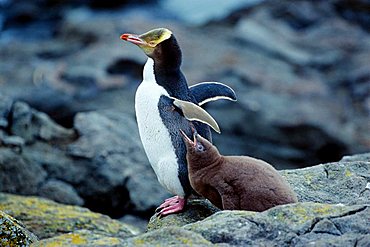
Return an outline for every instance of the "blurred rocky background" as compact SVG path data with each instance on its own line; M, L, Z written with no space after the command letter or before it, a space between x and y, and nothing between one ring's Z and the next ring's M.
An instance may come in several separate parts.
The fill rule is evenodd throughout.
M83 206L144 228L155 207L168 195L158 183L141 146L134 115L134 94L139 83L146 57L138 48L119 39L120 33L142 33L156 27L167 27L175 33L183 52L183 70L190 84L205 81L221 81L234 88L239 102L208 102L207 109L220 124L222 135L214 134L214 141L223 154L250 155L271 162L278 169L305 167L321 163L339 161L344 155L370 151L370 2L365 0L289 1L236 0L230 1L213 0L195 1L167 0L150 1L76 0L61 1L53 0L0 0L0 191L16 194L41 196L63 203Z

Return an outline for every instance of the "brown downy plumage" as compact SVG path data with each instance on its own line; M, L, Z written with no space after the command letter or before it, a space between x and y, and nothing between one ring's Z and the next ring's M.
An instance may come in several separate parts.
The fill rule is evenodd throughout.
M189 176L190 183L194 190L209 200L220 209L233 210L263 211L278 205L293 203L297 202L297 198L294 192L282 176L269 164L261 160L246 156L224 156L220 154L215 146L195 132L193 136L194 140L189 139L184 132L180 130L187 148L187 156Z

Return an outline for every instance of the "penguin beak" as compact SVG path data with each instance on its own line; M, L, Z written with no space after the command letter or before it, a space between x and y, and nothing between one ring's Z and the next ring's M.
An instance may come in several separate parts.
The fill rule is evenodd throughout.
M142 39L137 35L133 34L123 34L120 36L120 40L121 38L122 40L130 42L136 45L148 45L146 41Z

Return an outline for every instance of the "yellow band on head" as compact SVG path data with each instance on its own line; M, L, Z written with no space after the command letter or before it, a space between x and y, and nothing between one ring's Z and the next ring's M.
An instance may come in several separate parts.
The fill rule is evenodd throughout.
M139 37L143 39L152 47L154 47L160 43L170 38L172 34L172 33L169 29L165 28L158 28L149 31L139 36Z

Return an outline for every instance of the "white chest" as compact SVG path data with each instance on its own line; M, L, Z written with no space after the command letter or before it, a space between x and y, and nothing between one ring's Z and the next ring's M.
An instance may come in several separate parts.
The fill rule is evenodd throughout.
M160 116L158 106L159 98L163 95L168 96L166 90L155 82L153 71L153 62L148 59L144 69L144 77L143 81L137 89L135 97L135 107L136 115L140 136L143 146L151 165L155 172L160 183L168 190L174 194L180 195L184 194L181 184L178 177L178 168L177 159L170 135Z

